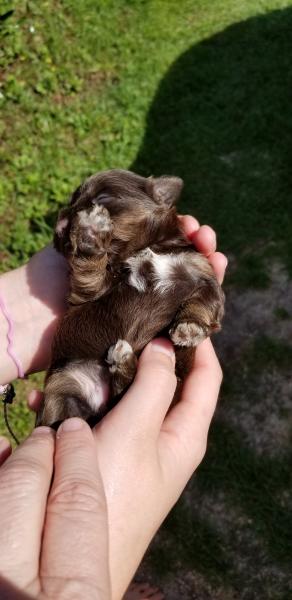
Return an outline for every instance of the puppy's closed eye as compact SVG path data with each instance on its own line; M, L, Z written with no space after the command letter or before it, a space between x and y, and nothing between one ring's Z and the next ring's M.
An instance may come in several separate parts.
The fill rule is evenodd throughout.
M103 192L99 194L98 195L98 196L92 200L92 204L94 205L98 204L102 204L104 205L109 204L110 201L112 201L112 199L110 195L104 192Z

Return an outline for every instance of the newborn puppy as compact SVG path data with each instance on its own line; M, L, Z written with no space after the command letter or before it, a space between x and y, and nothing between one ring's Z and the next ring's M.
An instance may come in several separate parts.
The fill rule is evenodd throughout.
M60 323L53 342L51 364L46 377L43 401L37 417L37 425L55 426L65 418L76 416L95 422L116 402L134 378L139 354L147 343L158 334L169 335L174 344L176 352L176 375L182 381L190 369L197 344L214 331L219 329L223 314L224 296L208 260L196 251L183 234L175 207L184 182L176 177L144 178L128 171L112 170L93 175L73 193L69 206L61 210L56 227L54 245L67 259L70 267L70 289L67 312Z

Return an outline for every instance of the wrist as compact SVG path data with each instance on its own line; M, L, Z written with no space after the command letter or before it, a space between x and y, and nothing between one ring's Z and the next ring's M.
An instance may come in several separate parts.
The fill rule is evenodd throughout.
M0 279L0 291L13 325L13 349L20 362L25 373L46 369L50 360L51 343L55 332L59 317L63 314L66 305L65 300L67 288L66 264L62 256L57 255L53 248L48 247L35 255L26 265L2 275ZM7 339L8 323L2 311L0 311L0 383L4 384L14 379L18 376L17 366L7 352Z
M24 372L26 371L26 361L25 350L29 350L29 339L27 333L29 328L30 318L30 314L29 299L26 292L25 285L25 271L23 266L0 276L0 289L1 299L4 304L8 317L13 329L11 346L14 353L18 359ZM9 323L2 307L0 313L0 383L7 383L19 375L17 366L13 359L8 353L8 340L7 336L9 328Z

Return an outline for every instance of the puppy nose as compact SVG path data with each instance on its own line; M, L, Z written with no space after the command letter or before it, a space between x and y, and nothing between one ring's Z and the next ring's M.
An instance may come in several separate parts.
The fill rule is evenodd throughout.
M86 244L91 245L95 242L97 237L97 232L92 228L90 227L86 230L87 231L82 233L82 238L83 244Z

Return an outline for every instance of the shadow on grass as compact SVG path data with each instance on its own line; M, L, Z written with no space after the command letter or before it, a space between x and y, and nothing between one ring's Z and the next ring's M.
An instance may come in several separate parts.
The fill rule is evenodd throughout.
M221 247L225 251L234 253L239 261L250 254L257 253L258 261L269 253L278 254L284 261L292 274L292 225L292 112L291 108L292 96L292 9L288 8L236 24L187 50L172 66L160 84L148 115L144 141L131 169L144 174L170 173L179 175L185 180L185 193L180 209L197 215L201 222L211 223L219 233ZM262 266L258 265L257 272L264 271L264 260ZM253 272L251 285L257 281Z
M186 571L201 573L209 584L216 588L232 589L238 598L263 600L269 598L276 600L288 599L291 582L290 573L292 554L291 528L292 518L289 499L292 480L290 467L292 455L288 456L287 449L271 457L256 453L247 445L240 433L224 420L224 403L236 402L236 392L244 382L240 375L242 367L241 361L227 369L226 378L228 383L223 391L222 404L219 415L212 424L206 457L187 490L164 523L160 536L149 551L148 561L158 576L180 577ZM261 359L255 370L249 365L251 388L246 390L251 402L261 402L260 394L256 388ZM256 364L257 358L256 343L253 350ZM276 358L273 366L279 366ZM257 427L262 428L260 419ZM245 372L245 380L249 378Z
M203 222L211 223L219 233L221 250L233 253L244 270L244 285L255 285L259 278L267 286L266 259L272 255L280 258L292 274L292 28L292 9L288 8L239 23L188 50L173 64L160 84L148 115L143 144L131 168L145 175L167 173L180 175L185 180L185 190L180 210L194 214ZM231 507L237 506L251 523L245 528L260 541L264 557L261 567L257 562L257 555L245 557L254 566L243 574L235 565L244 558L244 542L230 565L230 550L226 554L224 540L209 522L196 516L196 505L191 511L182 499L164 524L161 534L165 541L155 543L148 557L159 573L170 573L183 567L197 570L219 584L230 584L242 598L287 598L290 577L275 581L275 572L258 574L266 560L267 569L273 565L288 574L291 557L291 517L280 499L281 493L289 490L291 478L286 457L274 459L256 454L244 444L239 432L217 419L212 428L207 456L190 488L194 487L202 504L209 490L216 493L224 492ZM247 364L246 368L257 372L265 370L265 360L258 363ZM225 368L227 380L234 375L234 364ZM242 365L238 365L239 382Z

